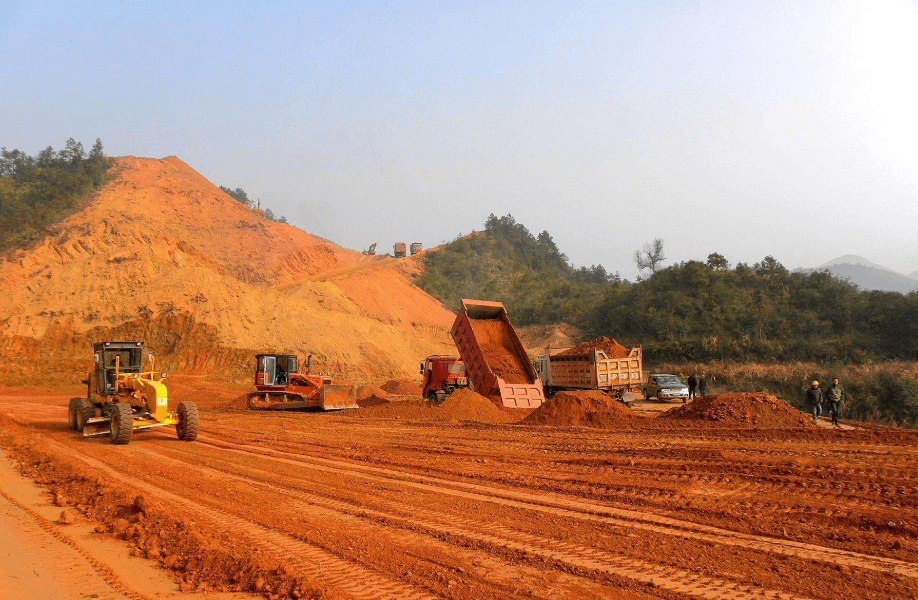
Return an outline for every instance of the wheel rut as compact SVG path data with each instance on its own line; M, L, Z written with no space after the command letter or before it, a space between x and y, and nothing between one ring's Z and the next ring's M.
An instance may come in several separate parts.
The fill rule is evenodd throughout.
M321 548L251 522L208 507L115 470L103 462L81 453L70 452L64 444L48 439L47 444L56 446L70 456L97 470L112 474L121 482L167 502L180 505L192 513L224 530L231 530L247 538L263 551L285 561L302 574L318 580L342 590L356 598L372 600L392 599L401 600L437 600L435 596L398 581L387 578L341 558Z
M804 596L696 574L677 568L514 530L504 526L487 524L432 510L411 506L409 516L402 514L405 508L404 504L376 499L375 504L389 509L380 510L299 490L281 487L263 480L178 460L158 451L151 449L144 452L169 461L207 473L211 476L236 480L289 498L287 504L292 508L304 511L326 510L333 513L368 518L404 528L409 531L424 531L435 537L449 537L467 545L471 543L484 548L495 547L555 563L563 570L587 571L635 581L657 588L689 596L717 600L804 600ZM258 471L269 479L273 473L264 469L245 467L249 471Z
M578 519L643 530L673 536L823 562L918 578L918 564L811 544L742 533L652 514L642 513L560 496L503 489L485 485L451 480L305 454L297 454L222 440L209 436L200 436L199 442L246 455L257 454L283 463L300 465L341 475L411 487L420 490Z

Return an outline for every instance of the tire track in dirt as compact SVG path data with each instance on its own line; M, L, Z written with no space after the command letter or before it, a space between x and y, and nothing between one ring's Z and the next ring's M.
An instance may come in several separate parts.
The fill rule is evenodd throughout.
M802 558L823 562L918 578L918 564L811 544L731 531L663 516L642 513L554 495L507 490L484 485L451 480L304 454L298 454L221 440L209 436L199 436L199 442L247 455L259 455L290 464L295 464L342 475L406 486L431 492L567 517L650 531L656 533Z
M45 438L48 444L55 446L72 457L97 470L116 475L116 480L166 502L180 505L225 530L231 530L250 539L252 544L286 561L305 575L319 580L344 591L358 599L379 600L437 600L437 598L404 583L389 579L336 556L330 552L297 539L223 512L218 511L115 470L108 465L83 453L73 452L59 442ZM136 600L149 600L144 597Z
M516 531L503 526L483 523L418 507L411 507L409 517L398 513L406 508L401 504L374 498L374 503L388 507L388 512L299 490L284 488L257 478L239 475L175 459L157 450L145 449L143 452L213 476L240 481L290 498L288 504L291 508L314 511L317 507L338 515L345 514L362 518L368 517L413 531L424 530L435 536L445 536L487 547L493 546L547 560L560 566L610 575L634 581L679 594L713 600L804 600L803 596L781 591L765 589L693 573L677 568L628 557L571 543ZM247 467L221 461L233 467L261 472L270 480L272 473L263 469Z
M72 550L87 561L92 570L108 584L117 594L110 596L101 596L101 598L129 597L133 600L153 600L147 596L133 590L125 584L109 566L100 561L82 547L50 521L9 495L0 488L0 496L30 519L32 524ZM74 589L78 589L82 586L93 587L94 580L85 581L87 578L74 571L83 567L78 561L74 561L69 567L57 573L65 579L74 583Z

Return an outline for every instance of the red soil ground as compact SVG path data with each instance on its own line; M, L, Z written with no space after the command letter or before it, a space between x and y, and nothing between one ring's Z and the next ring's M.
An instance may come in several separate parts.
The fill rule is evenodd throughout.
M602 392L595 390L560 392L549 399L527 417L523 422L527 424L539 425L609 427L633 426L636 418L632 410Z
M137 434L129 446L113 446L100 438L85 438L66 428L67 395L0 391L0 446L15 458L21 471L60 497L62 506L99 525L100 536L117 539L191 589L246 590L271 598L594 599L710 599L797 598L816 600L914 598L918 584L918 433L877 427L840 430L730 426L721 422L643 418L654 428L551 427L428 418L445 407L425 407L420 417L393 418L384 412L390 405L337 413L272 414L222 409L216 399L204 403L200 439L186 444L165 428ZM99 574L112 572L107 554L93 555Z
M789 404L768 393L757 392L755 393L734 393L704 396L686 405L676 407L662 415L663 418L679 420L695 420L715 422L727 426L784 427L810 427L814 426L811 418Z

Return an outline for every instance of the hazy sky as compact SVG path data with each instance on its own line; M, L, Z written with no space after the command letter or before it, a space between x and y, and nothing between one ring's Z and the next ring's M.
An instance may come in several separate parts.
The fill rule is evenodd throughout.
M629 279L637 274L631 256L645 241L663 238L669 264L720 252L733 263L773 256L790 268L815 265L851 252L907 274L918 269L918 8L917 0L660 2L292 2L288 3L0 2L0 145L34 154L49 144L59 149L71 135L88 147L99 136L108 155L178 156L216 184L238 187L306 230L357 250L377 241L385 252L396 241L436 244L482 227L489 213L511 214L535 234L546 229L576 265L599 263Z

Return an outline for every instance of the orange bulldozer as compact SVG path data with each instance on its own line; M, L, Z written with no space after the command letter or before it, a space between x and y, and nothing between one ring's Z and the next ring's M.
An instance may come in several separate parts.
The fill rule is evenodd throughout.
M298 357L293 354L256 354L255 390L247 395L247 407L252 410L279 410L316 409L326 411L358 408L356 401L356 387L351 384L333 384L330 375L309 375L311 355L307 358L306 373L298 372Z

